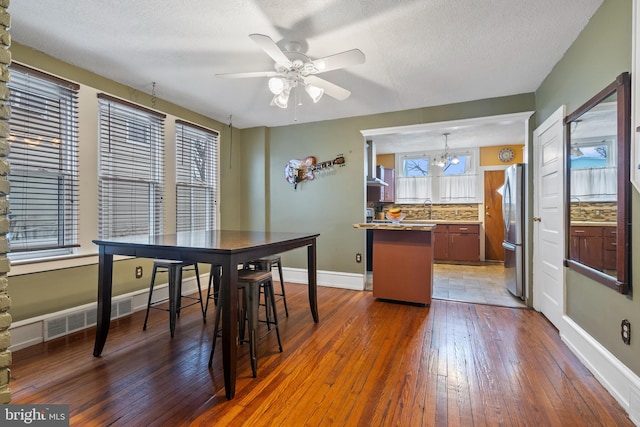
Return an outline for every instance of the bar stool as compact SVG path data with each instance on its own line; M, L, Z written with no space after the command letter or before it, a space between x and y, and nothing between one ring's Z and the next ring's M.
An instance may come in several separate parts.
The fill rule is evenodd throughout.
M157 259L154 261L150 284L149 295L143 330L146 330L150 309L156 309L170 312L170 327L171 337L174 337L175 327L175 319L180 313L181 308L185 308L200 303L204 321L206 322L206 314L202 299L198 265L194 262L173 260ZM152 297L155 284L156 274L159 272L168 272L169 296L166 298L152 302ZM182 295L182 271L188 269L194 270L198 289L198 296ZM158 307L158 305L169 300L169 309ZM182 305L181 299L189 299L194 301L186 305ZM171 301L176 287L175 295L179 296L178 301ZM175 308L175 314L171 311Z
M206 301L204 311L206 316L208 309L209 302L212 298L214 300L214 304L217 305L218 297L219 295L220 283L222 272L222 265L211 265L208 283Z
M282 269L281 257L278 255L272 255L274 256L269 256L250 261L251 262L247 263L250 267L255 268L261 270L266 270L271 271L274 266L277 266L280 281L281 289L281 293L275 293L275 290L273 295L282 297L282 299L284 304L285 314L288 318L288 311L286 299Z
M277 336L279 351L283 352L278 326L277 314L273 289L271 272L259 270L241 269L238 273L237 285L239 290L242 290L244 295L242 304L238 314L238 320L241 326L239 333L241 342L248 342L250 346L250 354L252 373L254 379L257 375L257 337L259 298L260 287L264 287L265 297L269 300L273 314L273 319L267 318L267 322L274 327ZM218 334L221 311L219 303L216 307L213 341L208 366L211 367L215 348L216 339ZM244 332L243 334L245 320L248 320L248 340L243 340Z

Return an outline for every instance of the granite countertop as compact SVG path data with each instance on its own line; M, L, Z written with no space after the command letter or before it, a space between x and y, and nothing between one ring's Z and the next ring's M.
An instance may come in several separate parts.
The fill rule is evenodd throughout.
M353 224L354 228L366 229L381 230L408 231L430 231L436 227L436 224L432 223L422 222L424 223L417 223L409 221L407 222L404 221L397 224L394 224L390 222L377 222L365 223Z
M478 220L440 220L418 219L405 219L400 223L423 224L452 224L456 225L469 224L482 224L482 221ZM373 220L373 223L389 223L389 220Z
M588 221L572 220L571 222L571 226L611 226L609 227L617 226L617 223L613 221Z

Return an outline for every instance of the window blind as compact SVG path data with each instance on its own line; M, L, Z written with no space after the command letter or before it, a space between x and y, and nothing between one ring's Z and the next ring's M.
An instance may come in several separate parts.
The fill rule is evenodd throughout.
M216 228L217 196L218 133L180 120L176 120L176 231L211 230Z
M164 115L143 107L117 99L105 94L98 94L99 102L99 169L98 173L99 219L99 238L106 239L129 235L146 234L153 235L162 233L162 211L164 152Z
M9 141L10 145L9 161L11 165L9 180L11 184L10 203L10 235L12 252L33 252L20 258L44 257L48 254L33 251L52 251L51 255L70 253L72 247L77 246L78 166L77 97L78 85L21 65L14 62L11 66L11 80L8 84L11 94L8 104L11 108Z

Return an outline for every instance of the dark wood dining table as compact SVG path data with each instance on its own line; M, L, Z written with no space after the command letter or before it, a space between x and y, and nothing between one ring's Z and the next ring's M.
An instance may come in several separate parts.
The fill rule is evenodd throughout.
M194 231L152 236L146 235L127 236L105 240L92 240L99 248L98 296L96 336L93 355L97 357L101 355L105 345L110 325L112 290L113 256L118 255L147 258L154 258L189 261L213 265L222 266L222 275L220 285L224 290L218 302L222 308L222 348L225 390L228 400L235 396L238 321L237 316L238 292L237 286L231 286L237 282L237 266L245 262L299 248L307 247L308 279L308 293L311 312L314 322L318 323L317 292L316 240L319 234L290 232L243 231L229 230L213 230L211 231ZM171 316L175 316L179 287L174 286L170 298Z

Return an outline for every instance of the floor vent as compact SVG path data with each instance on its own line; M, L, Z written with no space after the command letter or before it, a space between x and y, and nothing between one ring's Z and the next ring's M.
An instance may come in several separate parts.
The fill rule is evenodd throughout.
M97 324L97 308L89 308L62 316L51 318L44 321L44 341L46 341L63 336L72 332L78 331ZM133 302L132 298L128 298L112 302L111 315L111 319L118 318L129 314L133 312Z

